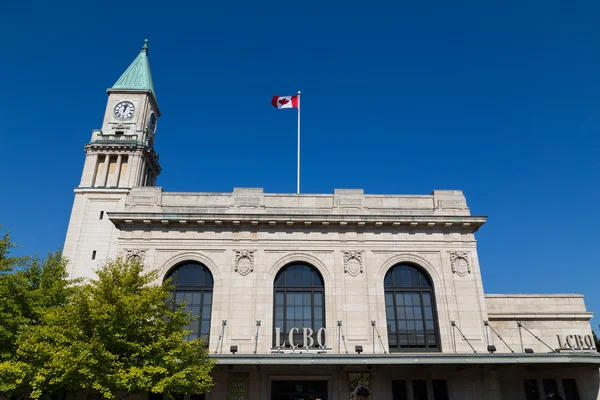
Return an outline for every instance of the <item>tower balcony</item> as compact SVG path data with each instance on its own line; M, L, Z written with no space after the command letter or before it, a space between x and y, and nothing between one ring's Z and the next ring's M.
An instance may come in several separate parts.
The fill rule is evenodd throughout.
M104 133L100 130L95 130L93 134L90 144L109 144L132 145L144 145L140 138L139 134L132 134L118 133L108 134Z

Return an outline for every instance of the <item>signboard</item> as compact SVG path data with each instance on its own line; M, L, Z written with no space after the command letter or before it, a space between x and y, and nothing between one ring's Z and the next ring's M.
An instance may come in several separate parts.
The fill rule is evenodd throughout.
M289 346L293 347L300 346L300 344L294 342L294 334L302 332L302 336L303 340L301 347L306 348L311 348L315 346L315 340L313 337L314 332L312 328L300 328L292 327L288 333ZM317 332L316 339L317 345L321 348L325 348L327 344L327 332L325 328L320 328ZM275 341L276 347L286 347L286 343L284 339L282 344L281 333L281 328L277 327L275 329Z
M571 350L596 350L594 340L592 335L584 335L586 336L578 335L567 335L565 336L561 335L557 335L559 346L560 349Z
M229 374L229 391L228 400L248 400L248 374Z
M350 391L349 396L350 400L371 400L370 373L349 373L349 387Z

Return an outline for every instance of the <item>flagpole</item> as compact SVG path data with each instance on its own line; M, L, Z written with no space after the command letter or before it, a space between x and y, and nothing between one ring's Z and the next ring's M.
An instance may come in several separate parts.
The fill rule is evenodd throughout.
M298 127L297 148L297 194L300 194L300 97L301 93L302 92L298 91Z

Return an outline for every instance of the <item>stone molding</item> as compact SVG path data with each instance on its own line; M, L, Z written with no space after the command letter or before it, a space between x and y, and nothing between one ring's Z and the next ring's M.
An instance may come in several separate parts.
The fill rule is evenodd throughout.
M594 314L590 312L583 311L579 312L574 311L570 312L531 312L523 311L518 313L504 312L488 312L488 321L521 321L525 320L530 321L582 321L589 322Z
M395 265L403 262L407 262L415 264L424 269L433 281L434 288L436 289L436 295L444 295L445 288L442 277L435 266L430 261L419 255L414 253L407 253L402 252L398 253L395 253L381 264L375 277L383 282L384 278L389 269Z
M324 280L325 287L333 287L333 283L334 281L327 266L322 260L314 256L314 251L313 254L306 252L290 252L272 263L267 275L267 280L272 290L277 273L285 266L294 262L305 262L318 270Z
M344 272L349 274L349 275L354 277L358 275L359 273L363 273L363 251L343 251L344 263Z
M183 252L175 255L162 264L159 268L159 278L162 280L173 267L183 262L190 261L199 262L208 268L212 275L216 286L221 283L222 280L219 268L215 262L204 254L197 252Z
M449 252L450 262L451 260L451 266L452 272L459 276L463 277L471 273L471 268L469 258L469 252Z
M234 271L244 276L254 271L255 259L255 250L236 250L235 253L234 267Z
M145 224L153 226L162 226L172 224L180 224L182 220L191 225L206 226L245 226L249 225L255 227L276 226L291 230L306 229L318 225L331 228L338 227L345 229L353 228L364 229L371 228L382 229L432 231L446 230L450 229L459 233L475 233L485 222L486 218L466 216L461 218L446 216L424 216L420 217L400 216L377 216L373 215L367 218L358 214L354 215L330 215L326 217L307 214L295 214L292 221L287 214L234 214L222 213L218 214L202 213L189 213L190 209L184 207L171 213L155 212L150 215L146 213L132 212L112 212L109 217L111 222L118 228L125 224ZM141 201L148 202L150 198L156 198L142 193L131 193L127 198L127 208L134 208ZM153 201L152 206L158 209L162 206ZM225 207L219 211L225 211Z
M147 249L134 248L132 249L124 249L124 257L128 260L134 259L135 258L139 259L142 264L144 263L147 250Z

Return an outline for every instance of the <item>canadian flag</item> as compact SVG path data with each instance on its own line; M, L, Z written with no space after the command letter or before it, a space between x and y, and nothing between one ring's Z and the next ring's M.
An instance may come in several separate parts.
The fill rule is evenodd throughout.
M275 107L279 109L288 108L298 108L298 96L296 95L294 96L273 96L271 104Z

